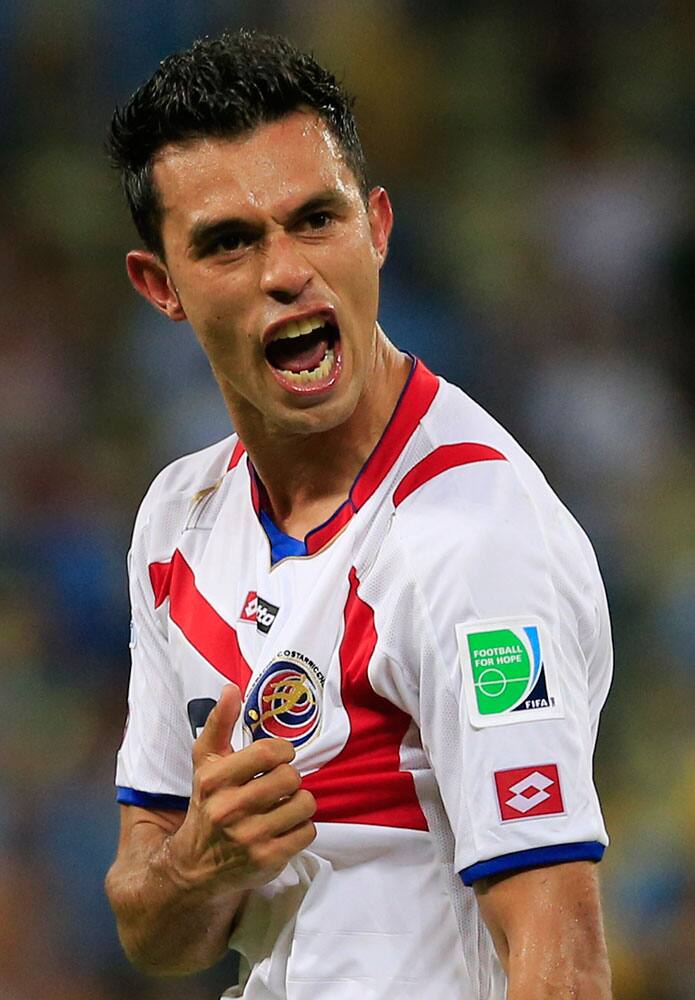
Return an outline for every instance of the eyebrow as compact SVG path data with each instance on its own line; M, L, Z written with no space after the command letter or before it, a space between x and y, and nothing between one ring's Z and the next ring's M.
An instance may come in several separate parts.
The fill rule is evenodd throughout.
M264 226L243 217L229 216L214 220L202 219L193 225L188 235L188 246L195 256L202 256L208 247L222 236L237 235L250 241L257 239L263 235ZM333 188L327 188L308 199L289 213L285 225L293 226L301 219L323 209L345 210L350 204L349 199L340 191Z
M226 217L214 221L200 220L191 228L188 239L188 247L195 257L199 257L204 255L208 247L212 245L223 236L236 235L252 240L262 235L263 227L238 217Z
M330 208L338 211L348 209L350 202L346 195L334 188L326 188L310 198L299 206L288 215L288 223L291 225L300 219L320 210Z

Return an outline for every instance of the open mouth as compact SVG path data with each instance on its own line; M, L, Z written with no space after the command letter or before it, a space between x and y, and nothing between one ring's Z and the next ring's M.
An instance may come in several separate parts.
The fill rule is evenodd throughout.
M337 326L323 316L317 315L286 323L274 332L273 338L265 349L266 358L276 378L288 388L300 391L311 391L325 388L334 382L339 368L340 356L340 340Z

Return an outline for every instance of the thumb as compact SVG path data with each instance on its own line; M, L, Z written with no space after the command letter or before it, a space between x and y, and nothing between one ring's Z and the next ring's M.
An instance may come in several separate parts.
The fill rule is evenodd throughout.
M217 703L210 713L200 734L195 741L193 747L193 763L195 768L211 755L218 756L225 756L233 753L231 746L231 737L234 726L239 716L241 707L241 694L237 684L229 683L223 688Z

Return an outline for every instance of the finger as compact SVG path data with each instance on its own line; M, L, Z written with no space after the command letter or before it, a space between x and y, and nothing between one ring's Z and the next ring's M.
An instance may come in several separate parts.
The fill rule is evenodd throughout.
M208 815L215 826L224 826L233 824L247 817L265 813L293 795L300 787L301 778L295 768L285 762L266 774L244 784L240 787L218 782L208 796ZM208 780L207 770L203 780Z
M196 776L204 794L210 794L217 788L224 786L242 786L256 777L270 772L279 765L291 762L295 756L294 748L288 741L279 739L263 739L242 750L223 756L208 756L199 769Z
M236 684L231 683L224 686L217 703L210 713L200 734L193 744L193 761L195 768L211 755L218 756L224 756L233 754L231 746L231 735L239 715L241 707L241 694Z
M294 747L286 740L260 740L238 751L232 756L223 757L212 762L209 770L212 780L221 785L244 785L259 775L267 774L279 765L291 763L295 756Z
M307 848L314 840L317 833L316 826L311 820L307 820L269 841L265 848L257 849L256 854L257 858L262 860L263 854L267 853L269 862L272 856L276 859L282 859L281 864L282 868L293 857L301 851Z
M312 794L306 790L300 789L287 799L265 813L249 816L235 824L227 835L236 842L249 845L281 837L295 827L309 821L316 811L316 802Z

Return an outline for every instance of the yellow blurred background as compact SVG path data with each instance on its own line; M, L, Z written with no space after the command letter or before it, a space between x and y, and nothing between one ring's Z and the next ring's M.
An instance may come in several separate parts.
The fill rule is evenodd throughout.
M136 506L153 476L167 461L228 434L227 420L205 362L188 330L160 319L130 291L122 257L136 240L102 147L110 114L168 53L205 34L243 25L281 32L325 61L357 96L356 112L373 179L391 191L397 225L384 277L382 323L394 341L461 385L500 419L541 464L550 482L589 532L604 572L614 620L617 674L600 733L595 773L613 842L601 866L616 999L681 1000L695 996L695 552L693 454L695 271L695 6L676 2L533 2L215 0L194 4L181 0L5 0L0 7L0 304L0 893L0 996L6 1000L208 1000L231 981L233 959L199 978L165 983L141 978L122 958L101 885L117 841L112 767L125 715L128 627L125 557Z

